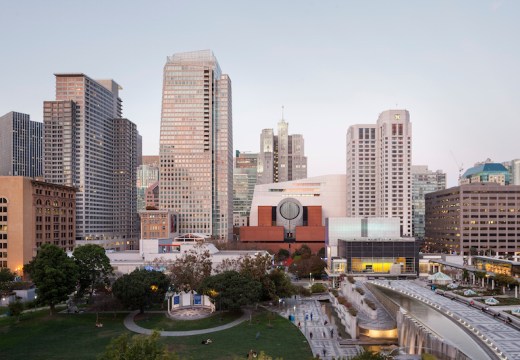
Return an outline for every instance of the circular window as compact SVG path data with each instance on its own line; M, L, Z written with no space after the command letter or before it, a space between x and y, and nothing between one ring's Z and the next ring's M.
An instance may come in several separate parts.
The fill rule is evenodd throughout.
M300 212L300 208L298 204L294 202L290 201L288 201L283 203L280 207L280 212L281 216L287 220L292 220L294 219L298 216Z

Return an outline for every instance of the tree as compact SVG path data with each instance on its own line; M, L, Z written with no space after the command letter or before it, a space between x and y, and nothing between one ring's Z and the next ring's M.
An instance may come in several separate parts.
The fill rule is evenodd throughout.
M321 258L316 255L312 255L307 258L301 258L297 259L291 264L290 271L298 276L302 278L309 276L312 272L313 276L321 275L326 266L326 264Z
M12 289L12 283L15 277L15 273L11 272L9 268L1 268L0 271L0 295L7 295L11 293Z
M20 320L20 317L24 309L24 304L21 302L19 297L17 297L15 301L10 303L8 305L10 316L13 316L17 318L17 322L21 321Z
M264 255L259 253L253 257L247 255L241 259L239 272L244 275L248 276L255 280L261 281L262 278L266 276L269 268L271 267L272 261L271 255L267 254Z
M320 249L317 254L321 259L322 257L322 259L326 257L326 251L325 247L324 247L320 248Z
M160 303L164 301L164 297L169 285L169 280L162 272L137 269L131 273L124 275L116 280L112 287L113 294L125 306L132 309L139 309L141 314L144 312L144 308L154 303Z
M170 267L171 279L172 283L178 291L187 291L195 289L199 287L203 280L211 275L212 265L211 257L209 251L202 243L185 252L181 257L176 259Z
M284 271L278 269L274 269L269 275L269 277L273 283L275 287L275 292L278 297L284 298L292 296L295 292L295 289L291 282L289 278Z
M43 303L49 305L51 315L54 313L55 305L63 301L67 300L69 294L74 291L77 283L78 273L78 268L74 261L66 255L64 251L56 245L48 244L43 244L35 258L29 263L25 265L25 269L28 273L36 286L37 290L38 300Z
M87 290L91 301L93 292L96 286L102 285L106 286L109 285L109 276L113 274L113 270L108 257L106 256L105 249L98 245L88 244L74 249L73 256L78 267L79 285L78 295L83 295Z
M160 343L159 340L160 336L158 332L154 331L151 336L135 335L131 338L128 334L124 334L112 340L106 348L105 353L98 358L100 360L118 360L122 359L127 360L139 360L143 359L152 360L179 360L178 356L167 351L166 346Z
M278 262L282 262L290 258L290 252L286 249L281 248L275 255L275 261Z
M235 271L227 271L222 273L208 277L202 283L198 291L201 294L206 294L212 291L216 291L218 295L214 297L216 302L226 309L233 310L237 310L242 306L255 303L259 301L261 296L262 286L260 282Z
M312 254L312 251L307 245L303 244L299 249L295 250L293 254L292 253L292 258L296 260L299 259L306 259L310 258Z

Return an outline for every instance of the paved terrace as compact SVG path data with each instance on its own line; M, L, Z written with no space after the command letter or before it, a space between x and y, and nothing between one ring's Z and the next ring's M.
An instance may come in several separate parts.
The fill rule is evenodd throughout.
M502 320L496 318L489 314L485 313L480 310L435 293L426 287L424 283L418 283L406 280L392 280L390 285L385 281L373 280L372 283L398 292L423 302L434 308L448 317L472 334L489 348L499 359L520 360L520 331L503 321L507 316L502 315Z
M344 345L340 344L341 338L338 337L338 329L331 322L322 310L319 299L328 300L328 295L324 297L315 296L308 298L301 298L299 297L285 300L286 302L285 306L279 307L274 306L270 309L277 312L281 315L286 318L296 313L294 325L300 324L300 329L305 336L310 345L313 352L314 356L319 355L321 359L328 359L349 358L359 354L361 348L355 345ZM309 317L305 322L305 315ZM296 305L296 311L293 309ZM327 320L327 325L324 324Z

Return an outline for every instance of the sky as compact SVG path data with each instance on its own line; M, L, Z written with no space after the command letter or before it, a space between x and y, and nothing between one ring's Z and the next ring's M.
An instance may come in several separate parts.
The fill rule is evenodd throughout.
M492 0L429 1L423 0L378 0L209 1L154 1L0 0L0 115L12 111L31 114L31 120L42 121L44 100L54 100L55 73L81 72L95 79L113 79L122 86L123 116L135 122L143 139L143 155L158 154L163 68L167 57L177 52L212 49L222 69L232 80L234 150L259 152L261 129L277 127L283 105L290 134L303 134L308 161L308 177L346 172L346 132L350 125L375 123L381 111L392 109L409 109L413 130L412 163L447 172L449 186L457 184L459 167L467 168L488 158L498 162L520 158L520 1Z

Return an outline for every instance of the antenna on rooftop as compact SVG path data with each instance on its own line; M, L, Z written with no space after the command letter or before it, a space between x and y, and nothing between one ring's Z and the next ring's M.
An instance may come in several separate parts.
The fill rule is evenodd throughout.
M282 104L282 121L284 118L284 107Z

